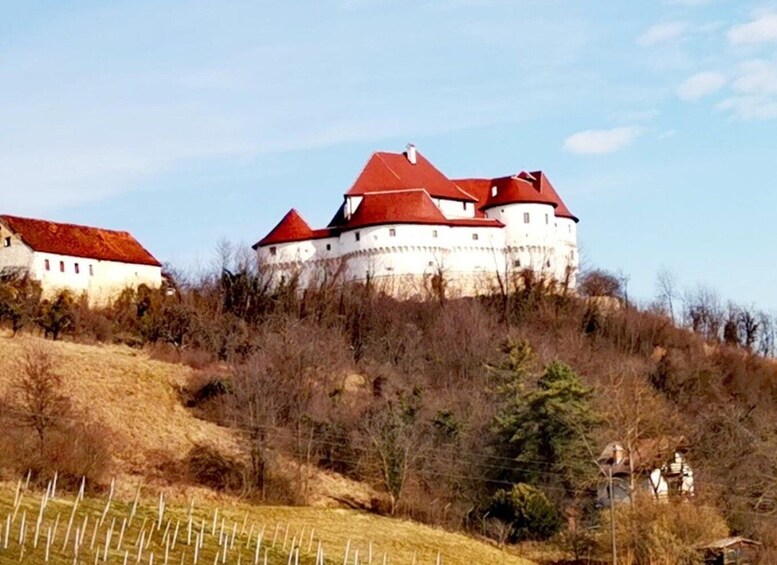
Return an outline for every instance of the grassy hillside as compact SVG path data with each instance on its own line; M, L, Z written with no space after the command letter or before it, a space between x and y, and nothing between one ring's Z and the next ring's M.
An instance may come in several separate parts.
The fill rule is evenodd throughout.
M15 364L26 348L42 346L51 351L57 362L57 371L64 379L64 393L73 403L76 410L98 425L109 439L112 458L109 474L116 478L123 495L132 497L136 484L150 482L166 491L167 496L204 496L215 497L215 493L194 486L172 482L167 470L178 467L195 445L206 445L228 457L240 459L245 457L241 438L235 431L197 418L183 406L179 393L197 374L187 366L153 360L145 353L125 346L109 345L89 345L66 342L52 342L29 336L8 337L0 335L0 396L5 393L17 369ZM367 486L332 473L311 470L309 504L321 507L336 506L342 492L347 492L351 500L369 500L375 493ZM296 472L293 463L281 457L277 463L290 474Z
M77 563L195 563L195 545L202 532L202 548L197 550L198 563L255 563L259 541L259 563L287 564L292 548L299 549L299 563L315 563L320 546L326 563L342 563L348 549L348 563L384 563L409 564L526 564L530 562L469 538L409 522L373 516L348 510L278 507L259 507L240 504L219 505L212 502L165 506L160 518L160 503L142 499L134 512L134 501L109 500L109 496L78 500L71 496L48 500L40 493L22 493L19 485L3 484L0 488L0 564L11 563L44 563L49 546L49 563L73 563L77 546ZM67 530L73 516L69 536Z

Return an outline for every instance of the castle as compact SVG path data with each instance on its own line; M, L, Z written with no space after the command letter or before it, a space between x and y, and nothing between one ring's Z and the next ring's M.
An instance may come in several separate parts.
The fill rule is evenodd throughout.
M430 282L444 280L447 294L462 296L477 294L530 269L536 276L574 288L578 268L577 219L568 209L544 173L528 172L497 178L448 179L411 144L403 153L378 152L373 154L351 188L345 193L343 202L326 228L314 229L293 209L262 239L254 245L260 261L279 278L298 277L303 288L326 277L340 276L349 281L374 281L391 293L414 293L430 286Z

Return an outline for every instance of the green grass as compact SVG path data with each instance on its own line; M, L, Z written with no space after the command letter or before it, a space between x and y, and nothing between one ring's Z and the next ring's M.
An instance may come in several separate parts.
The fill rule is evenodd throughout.
M348 547L348 564L361 563L382 564L385 553L387 563L424 565L440 563L449 565L462 564L504 564L525 565L529 562L467 537L408 522L346 510L256 506L237 504L220 507L212 502L194 503L191 512L189 505L165 507L160 523L159 503L141 499L133 516L133 502L112 500L103 519L108 497L82 499L74 508L75 496L59 496L47 502L40 523L36 548L35 532L44 494L25 492L15 507L16 485L0 485L0 563L45 563L47 539L51 534L49 563L125 563L146 563L194 564L195 541L202 531L202 547L198 552L199 564L228 563L251 564L255 562L258 536L262 538L258 562L273 565L287 565L292 547L299 549L299 563L315 565L319 543L327 564L342 564ZM81 540L75 560L76 530ZM71 515L73 519L68 541L64 544ZM127 524L123 536L120 532L124 520ZM106 555L105 549L108 536L111 543ZM190 515L193 532L189 538Z

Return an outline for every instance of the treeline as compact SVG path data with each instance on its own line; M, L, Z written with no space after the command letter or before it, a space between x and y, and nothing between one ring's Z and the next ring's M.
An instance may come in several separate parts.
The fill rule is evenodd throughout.
M202 415L239 429L246 439L249 462L228 461L200 449L190 461L203 483L264 500L306 503L311 469L325 468L373 485L379 494L369 508L490 536L502 542L553 538L573 555L600 557L607 552L606 519L592 503L603 476L594 459L608 442L685 436L696 478L697 496L688 504L659 506L643 499L618 511L620 523L639 523L645 536L619 528L620 548L637 562L695 563L694 545L706 535L736 532L774 544L777 534L772 515L777 494L777 443L772 424L777 418L777 368L765 357L768 332L760 314L744 309L720 311L690 299L639 309L628 303L620 278L596 271L581 280L582 297L546 284L527 273L477 298L449 300L437 293L428 300L394 300L370 283L355 285L326 279L303 292L294 278L277 283L250 261L224 260L219 269L161 290L128 290L108 307L91 310L83 299L57 297L53 302L15 288L30 281L6 280L0 288L0 311L9 329L47 332L40 321L44 303L67 304L67 325L49 336L125 343L200 368L206 379L189 394L189 404ZM282 470L282 456L295 460L294 477ZM18 309L31 313L14 325Z

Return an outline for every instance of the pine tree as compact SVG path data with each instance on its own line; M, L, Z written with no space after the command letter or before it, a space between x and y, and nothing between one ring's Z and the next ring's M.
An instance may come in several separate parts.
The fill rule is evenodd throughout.
M596 470L590 461L587 443L589 434L597 421L589 402L591 390L583 385L577 374L566 363L554 362L547 367L533 388L527 390L523 383L526 379L525 364L513 364L512 380L495 389L501 397L502 405L498 411L494 430L499 438L500 455L510 457L515 463L499 478L516 483L522 482L544 487L556 498L558 494L572 495Z

